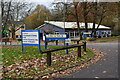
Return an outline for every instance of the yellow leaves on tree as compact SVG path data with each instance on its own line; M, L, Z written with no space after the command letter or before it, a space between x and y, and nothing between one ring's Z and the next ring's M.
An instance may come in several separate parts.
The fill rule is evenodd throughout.
M24 21L25 21L26 25L31 29L33 29L43 24L45 20L49 20L50 18L51 12L50 14L49 8L48 10L45 6L41 5L38 5L32 13L26 17Z

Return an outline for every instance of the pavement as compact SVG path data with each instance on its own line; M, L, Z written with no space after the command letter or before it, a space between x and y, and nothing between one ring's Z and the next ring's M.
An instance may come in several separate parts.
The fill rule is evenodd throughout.
M118 78L118 42L116 42L118 41L114 42L98 43L88 43L87 45L88 47L95 48L105 53L103 54L106 56L104 56L96 63L89 66L88 68L78 69L74 72L73 72L68 75L64 75L59 77L60 78ZM110 79L105 79L108 80Z

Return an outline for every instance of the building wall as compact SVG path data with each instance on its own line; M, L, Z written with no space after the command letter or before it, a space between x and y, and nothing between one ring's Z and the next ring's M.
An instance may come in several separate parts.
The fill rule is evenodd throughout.
M25 28L21 28L15 32L16 38L20 38L21 32L21 30L25 30Z
M54 25L48 24L46 23L45 25L41 26L41 28L39 29L52 32L64 32L64 29L56 26ZM43 31L42 32L43 34Z
M54 25L52 25L47 23L39 28L42 30L45 30L48 31L46 30L54 32L60 32L58 33L63 32L64 32L64 29L56 26ZM107 37L111 36L111 30L109 29L110 30L106 29L99 29L97 32L97 37ZM70 38L74 38L79 36L78 31L78 30L74 28L75 29L65 29L65 32L67 32ZM82 34L84 31L85 33L85 29L81 29ZM89 28L88 32L92 32L91 28L90 30ZM41 33L45 33L42 31L41 31ZM83 34L82 36L84 37Z
M97 30L97 34L96 32L97 36L98 37L110 37L111 35L111 30L107 30L103 29L101 30ZM68 29L69 30L66 29L67 34L68 32L69 37L74 38L79 36L77 29L70 29L72 30ZM82 28L81 33L85 32L84 28L83 30ZM92 32L92 30L88 30L88 32ZM83 34L82 37L84 37Z

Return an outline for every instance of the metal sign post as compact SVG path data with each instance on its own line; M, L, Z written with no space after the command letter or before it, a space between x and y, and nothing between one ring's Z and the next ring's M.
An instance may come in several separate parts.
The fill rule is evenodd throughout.
M47 47L47 42L46 35L44 35L44 48L46 51Z
M67 38L69 39L65 39L65 43L67 47L69 44L70 42L71 44L71 39ZM68 49L66 49L66 54L68 54Z
M29 30L23 30L21 31L22 39L22 53L24 50L24 45L29 45L38 46L38 50L40 53L40 31L37 29L33 30L33 29Z

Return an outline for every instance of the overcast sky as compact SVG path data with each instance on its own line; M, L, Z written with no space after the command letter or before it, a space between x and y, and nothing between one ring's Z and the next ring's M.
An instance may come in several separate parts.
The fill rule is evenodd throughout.
M32 2L37 4L41 4L47 6L48 8L52 6L51 4L56 0L28 0L26 1Z
M22 1L32 2L33 3L45 5L46 7L51 8L52 7L52 3L59 2L70 2L74 0L24 0ZM86 1L90 1L95 2L93 1L106 2L115 2L120 1L120 0L75 0L73 1L78 1L82 2ZM18 0L12 0L13 1L20 1ZM10 1L10 0L6 0L6 1ZM23 0L19 0L21 1ZM2 0L0 0L0 1L1 1Z

